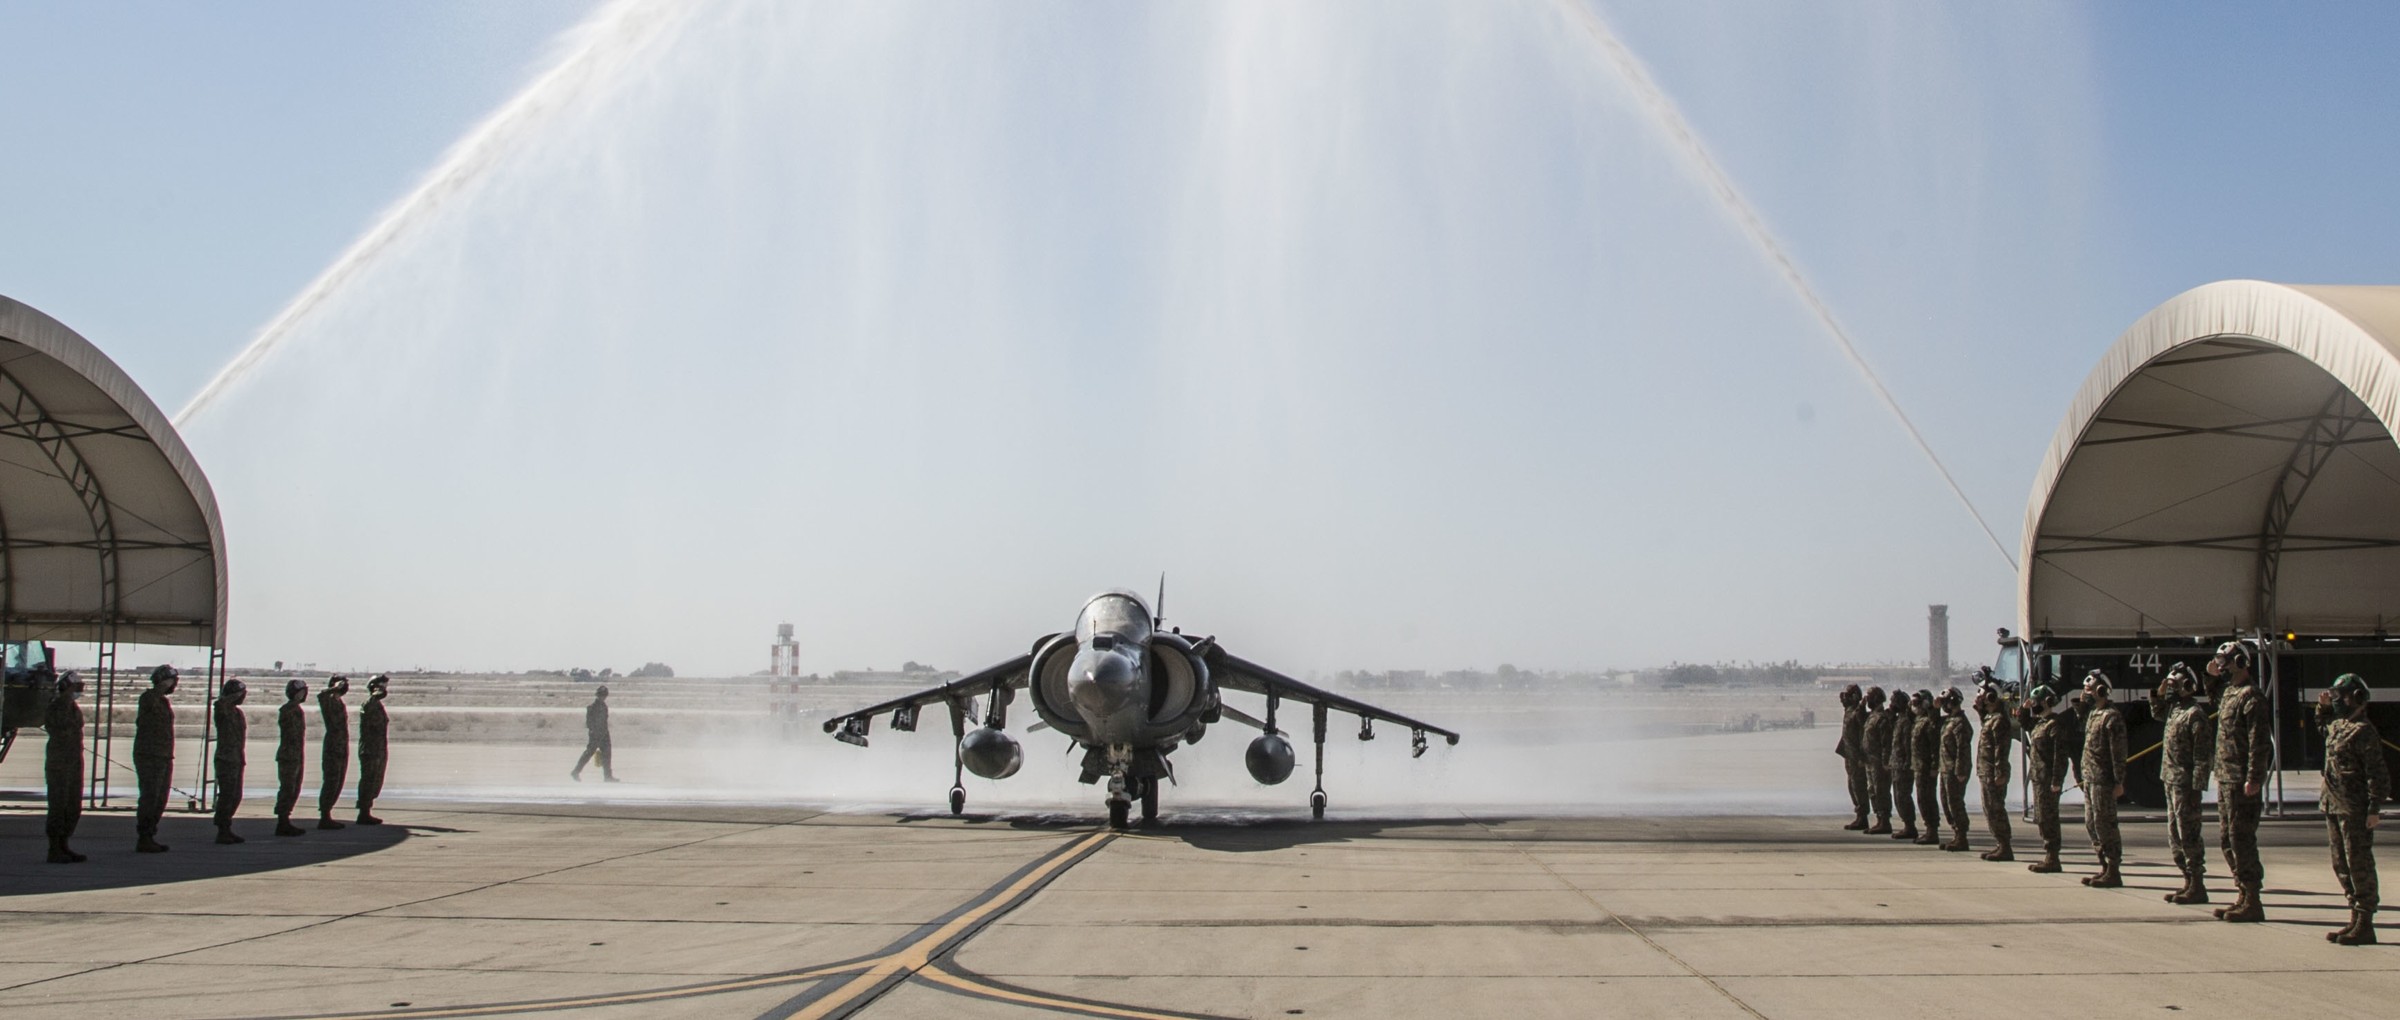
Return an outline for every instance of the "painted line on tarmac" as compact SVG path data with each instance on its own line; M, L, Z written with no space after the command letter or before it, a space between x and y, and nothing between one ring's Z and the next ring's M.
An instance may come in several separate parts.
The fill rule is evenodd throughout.
M975 998L1086 1016L1127 1020L1227 1020L1217 1015L1153 1009L1041 992L997 981L965 969L949 959L943 959L916 973L915 980L955 993Z

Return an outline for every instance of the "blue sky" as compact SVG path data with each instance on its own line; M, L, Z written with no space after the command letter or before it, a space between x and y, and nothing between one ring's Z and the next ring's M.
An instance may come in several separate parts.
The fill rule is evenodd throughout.
M1808 319L1547 2L1152 8L741 3L700 11L537 132L189 434L225 505L233 544L236 659L437 666L637 665L747 672L776 621L799 623L808 669L996 659L1061 619L1086 590L1175 576L1177 616L1297 669L1637 665L1679 659L1896 659L1919 654L1923 605L1950 602L1962 658L2014 609L2008 571ZM2073 388L2119 329L2181 289L2222 278L2392 283L2400 70L2376 50L2400 16L2383 5L1605 5L1603 10L1825 295L2003 538L2014 545L2032 472ZM0 125L20 155L0 165L0 288L93 338L172 410L468 132L548 64L590 3L422 4L398 8L0 5Z

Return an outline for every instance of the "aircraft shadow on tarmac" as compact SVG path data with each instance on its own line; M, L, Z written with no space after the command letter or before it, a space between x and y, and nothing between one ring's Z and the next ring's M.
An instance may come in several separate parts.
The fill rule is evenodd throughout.
M1276 817L1236 818L1214 816L1182 821L1170 814L1159 822L1127 829L1126 836L1179 841L1203 850L1231 853L1273 851L1302 846L1389 838L1413 833L1479 835L1486 823L1462 817L1376 820L1370 819L1318 821ZM953 823L973 826L1002 825L1021 831L1066 831L1098 828L1100 819L1066 814L969 814L960 817L931 813L896 816L898 824Z
M135 853L134 819L130 812L86 811L71 842L88 860L75 864L47 864L44 818L40 812L12 811L0 814L0 899L16 896L129 887L267 873L387 850L411 838L410 827L394 824L349 827L336 831L309 830L304 837L273 837L271 819L244 818L236 822L236 831L248 841L239 845L216 845L214 823L208 816L170 812L161 822L158 839L172 849L164 854Z

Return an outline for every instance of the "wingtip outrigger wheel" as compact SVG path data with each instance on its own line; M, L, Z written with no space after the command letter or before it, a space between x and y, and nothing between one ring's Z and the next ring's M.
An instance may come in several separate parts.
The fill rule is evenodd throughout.
M1321 788L1312 792L1310 800L1313 820L1322 820L1325 815L1327 800L1325 792Z
M966 796L963 786L954 786L951 790L949 796L950 813L954 816L959 816L963 814Z

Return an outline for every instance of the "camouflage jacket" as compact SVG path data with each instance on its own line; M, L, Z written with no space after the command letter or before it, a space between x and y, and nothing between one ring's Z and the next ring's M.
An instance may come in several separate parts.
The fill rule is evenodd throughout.
M1844 708L1837 751L1845 758L1864 762L1867 747L1866 734L1868 713L1863 704L1854 704Z
M133 755L137 759L171 759L173 755L174 715L171 702L166 695L154 688L145 691L140 695L137 706Z
M2016 728L2012 713L2004 709L1984 715L1982 719L1982 728L1977 737L1975 761L1978 774L1983 779L2005 782L2012 773L2011 757Z
M2363 717L2335 720L2327 725L2320 806L2328 814L2364 815L2378 811L2388 797L2389 777L2379 732L2372 722Z
M2263 791L2272 762L2271 720L2268 706L2256 683L2228 687L2219 699L2214 759L2215 775L2222 796L2240 793L2247 783L2259 783Z
M1974 756L1973 726L1962 713L1948 714L1943 721L1939 742L1939 769L1941 775L1962 784L1970 777Z
M2068 766L2068 720L2056 713L2049 713L2034 727L2030 735L2031 756L2029 766L2029 777L2041 793L2046 791L2052 786L2063 786Z
M364 758L380 758L386 756L388 745L388 714L381 698L370 698L362 707L359 713L359 757Z
M2122 712L2115 704L2111 703L2090 712L2086 718L2080 781L2091 795L2113 798L2115 789L2125 783L2128 735Z
M1914 747L1915 720L1912 712L1893 710L1891 726L1892 733L1887 753L1888 766L1896 773L1913 773L1915 760Z
M59 694L51 699L45 715L44 727L48 732L45 761L47 769L57 771L79 769L83 759L83 740L84 718L79 705L74 699Z
M1930 713L1916 717L1912 731L1913 770L1919 774L1928 776L1936 774L1941 766L1943 721L1938 714Z
M606 739L609 735L609 710L605 701L595 700L586 706L586 721L587 736L594 739Z
M350 730L346 703L342 697L330 691L320 692L317 698L323 726L322 743L328 747L347 747L350 739Z
M2179 705L2167 717L2162 738L2160 776L2167 788L2197 791L2205 788L2209 777L2208 758L2214 749L2213 718L2205 705L2195 701Z
M242 707L220 699L215 707L214 760L219 766L246 764L246 743L247 723Z
M304 760L305 730L305 711L298 702L287 701L278 711L278 746L275 757L278 762L296 762Z

